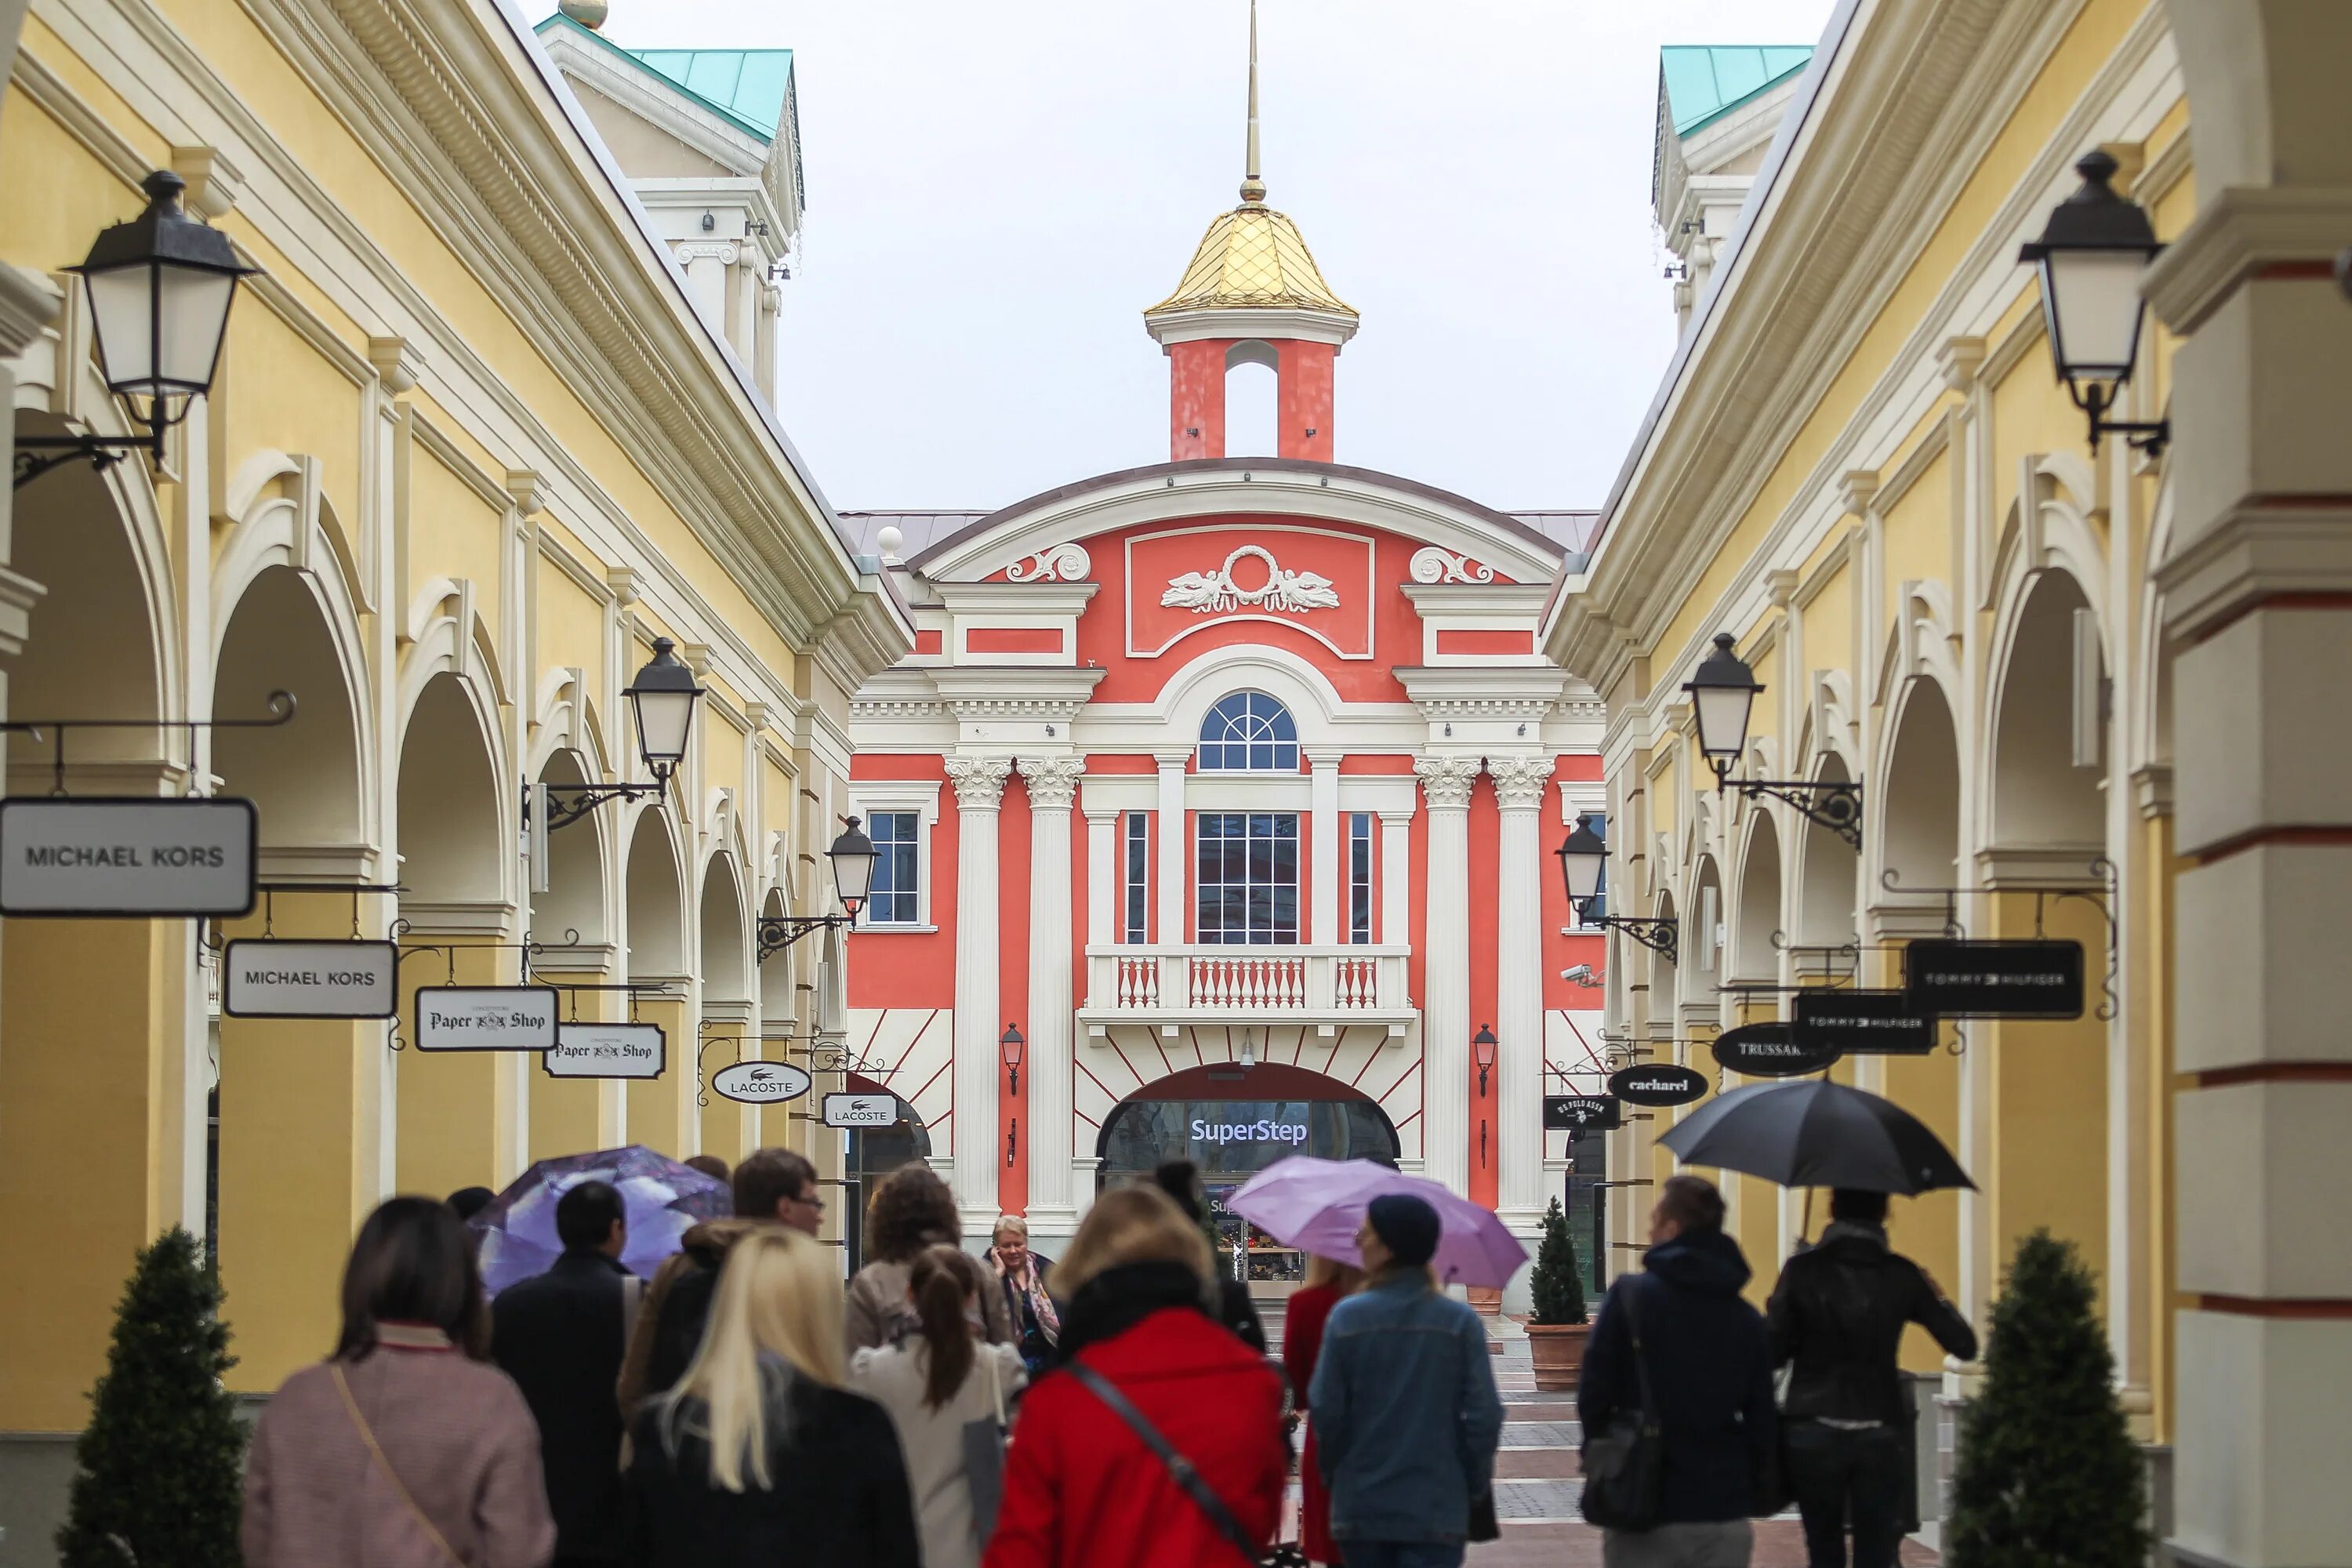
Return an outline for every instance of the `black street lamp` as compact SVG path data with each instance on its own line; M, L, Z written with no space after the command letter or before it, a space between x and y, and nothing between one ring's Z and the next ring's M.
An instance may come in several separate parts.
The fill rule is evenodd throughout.
M826 852L833 869L837 898L844 912L819 916L761 916L757 922L757 960L762 961L815 930L852 927L868 898L878 851L855 815L841 818L845 828Z
M1585 924L1622 931L1638 942L1674 963L1677 961L1677 926L1673 919L1590 914L1589 906L1599 898L1602 871L1608 856L1605 839L1592 829L1588 819L1581 817L1557 851L1568 900L1578 919Z
M2125 434L2134 448L2159 454L2168 439L2168 420L2126 422L2105 418L2135 369L2146 308L2138 285L2146 266L2162 250L2145 209L2116 192L2111 183L2120 165L2105 151L2093 150L2074 165L2084 183L2053 211L2042 237L2023 247L2019 258L2039 270L2045 323L2057 375L2089 418L2091 447L2095 456L2105 433Z
M1022 1061L1025 1041L1016 1025L1009 1023L999 1043L1002 1059L1008 1072L1008 1093L1018 1095L1018 1073Z
M1783 801L1811 821L1836 832L1858 851L1862 846L1862 786L1853 781L1730 779L1730 771L1745 751L1754 700L1764 689L1748 665L1738 656L1732 635L1719 632L1710 653L1682 689L1692 698L1700 750L1717 774L1719 791L1730 787L1749 799L1761 795Z
M166 430L184 418L193 398L207 392L213 383L238 279L257 270L240 262L226 234L184 214L181 198L186 184L177 174L155 170L142 184L150 204L137 218L104 228L75 272L81 278L106 383L145 433L121 437L93 434L17 437L13 485L20 487L59 464L85 458L100 470L120 460L125 451L145 448L161 463Z
M530 817L532 795L544 797L549 831L578 821L607 800L660 797L687 754L698 700L706 694L690 669L676 657L674 641L661 637L653 642L654 657L638 670L625 693L634 714L641 758L652 777L651 782L557 784L541 782L526 789L525 816Z
M1479 1092L1482 1097L1487 1093L1490 1070L1495 1064L1498 1042L1490 1025L1483 1025L1474 1040L1475 1061L1479 1072Z

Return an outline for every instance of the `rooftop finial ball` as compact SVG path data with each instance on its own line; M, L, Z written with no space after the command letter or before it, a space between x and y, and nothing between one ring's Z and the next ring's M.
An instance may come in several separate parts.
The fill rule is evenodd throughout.
M898 557L904 542L904 532L896 525L885 525L877 531L875 541L878 552L886 559L894 559Z
M560 9L562 14L583 26L592 30L599 29L609 15L608 0L561 0Z

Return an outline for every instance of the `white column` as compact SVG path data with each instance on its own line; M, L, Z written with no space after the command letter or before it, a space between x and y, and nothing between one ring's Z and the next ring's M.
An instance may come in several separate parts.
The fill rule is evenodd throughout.
M988 1237L998 1212L998 1180L1002 1166L997 1137L1000 1063L999 1047L999 835L1001 797L1012 763L1005 757L951 757L944 766L956 793L959 815L953 1051L953 1185L967 1240Z
M1424 1173L1466 1196L1470 1135L1468 1111L1469 1016L1468 969L1469 924L1466 877L1458 873L1467 861L1467 806L1481 763L1475 756L1423 757L1414 763L1426 796L1428 860L1423 1047Z
M1311 752L1307 754L1311 769L1310 806L1310 942L1318 945L1331 945L1344 941L1346 892L1342 871L1345 862L1339 808L1339 752Z
M1541 1117L1544 1017L1541 934L1539 811L1555 764L1549 754L1489 759L1499 806L1496 1035L1499 1080L1496 1109L1499 1146L1498 1214L1515 1233L1532 1237L1539 1231L1545 1198Z
M1157 942L1162 945L1180 945L1187 941L1184 902L1186 854L1188 849L1185 812L1185 768L1192 752L1187 751L1154 753L1158 765Z
M1118 904L1118 865L1119 816L1116 811L1087 808L1088 890L1088 946L1108 946L1119 941L1122 926Z
M1026 1136L1029 1151L1028 1215L1033 1235L1060 1239L1075 1230L1076 1220L1071 1163L1073 1059L1071 808L1085 762L1080 757L1022 760L1032 812Z
M1381 813L1381 900L1380 925L1375 934L1381 944L1403 946L1410 941L1410 886L1412 812Z

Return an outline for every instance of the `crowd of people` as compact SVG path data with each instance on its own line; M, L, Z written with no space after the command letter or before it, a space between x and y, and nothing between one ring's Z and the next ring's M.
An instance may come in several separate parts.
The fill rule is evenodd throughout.
M871 1258L845 1286L837 1255L816 1239L825 1205L805 1158L770 1148L726 1173L733 1215L696 1225L649 1281L623 1267L628 1212L613 1184L580 1180L555 1205L560 1258L488 1301L459 1195L389 1199L361 1227L342 1279L342 1330L329 1358L289 1377L257 1423L242 1531L247 1568L364 1562L385 1568L808 1564L822 1568L1179 1568L1261 1562L1277 1536L1295 1458L1301 1482L1297 1549L1307 1560L1353 1568L1458 1568L1469 1540L1493 1536L1492 1471L1504 1420L1484 1324L1433 1276L1439 1214L1408 1194L1374 1198L1355 1237L1359 1259L1318 1258L1289 1305L1280 1360L1272 1359L1250 1292L1219 1265L1199 1173L1182 1161L1097 1198L1057 1262L1034 1254L1019 1216L1000 1218L984 1258L967 1253L950 1190L928 1166L911 1163L878 1183L866 1215ZM1842 1563L1850 1523L1855 1568L1889 1568L1902 1521L1888 1474L1906 1458L1894 1346L1906 1322L1924 1322L1954 1354L1972 1353L1973 1336L1924 1274L1885 1247L1884 1198L1841 1193L1823 1243L1791 1262L1765 1317L1740 1299L1748 1272L1706 1182L1678 1175L1661 1188L1645 1269L1612 1286L1596 1321L1577 1403L1588 1434L1642 1406L1664 1434L1656 1519L1606 1534L1610 1568L1710 1568L1748 1562L1748 1520L1793 1487L1816 1568ZM1774 1407L1773 1367L1794 1364L1785 1414Z

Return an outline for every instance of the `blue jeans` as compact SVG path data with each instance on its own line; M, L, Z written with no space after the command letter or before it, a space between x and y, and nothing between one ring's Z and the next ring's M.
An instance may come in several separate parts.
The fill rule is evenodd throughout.
M1350 1539L1340 1542L1345 1568L1462 1568L1465 1549L1462 1543L1358 1541Z

